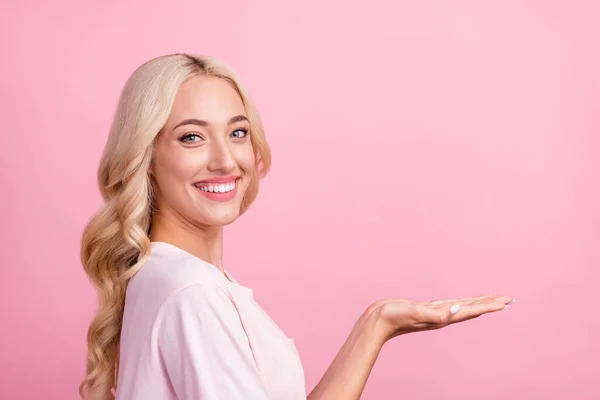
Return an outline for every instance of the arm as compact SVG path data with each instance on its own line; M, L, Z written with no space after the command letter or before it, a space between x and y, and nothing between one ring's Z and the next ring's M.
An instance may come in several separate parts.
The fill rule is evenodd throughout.
M380 313L378 309L369 308L358 320L354 326L349 336L320 381L306 398L310 400L341 399L348 400L360 399L368 378L382 347L385 342L385 336L379 320Z
M349 336L323 377L308 396L306 400L359 400L367 380L384 343L394 337L408 333L441 328L450 324L476 318L483 314L501 310L514 300L510 296L481 296L461 299L440 300L429 302L419 302L403 299L383 299L371 305L356 323Z

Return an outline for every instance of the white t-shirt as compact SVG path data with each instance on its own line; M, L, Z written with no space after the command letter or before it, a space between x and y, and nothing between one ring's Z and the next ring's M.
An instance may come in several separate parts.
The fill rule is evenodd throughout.
M306 399L304 372L299 355L292 339L287 336L254 300L252 290L228 279L218 268L172 245L162 242L152 242L150 258L128 284L120 343L120 357L116 395L117 400L197 400L238 399L253 400Z

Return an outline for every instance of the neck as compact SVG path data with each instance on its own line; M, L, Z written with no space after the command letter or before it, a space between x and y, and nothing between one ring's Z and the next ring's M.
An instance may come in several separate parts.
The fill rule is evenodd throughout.
M162 215L158 213L152 217L150 237L150 240L154 242L165 242L175 246L211 264L217 266L224 274L224 269L222 261L223 237L223 226L202 226L192 225L172 215Z

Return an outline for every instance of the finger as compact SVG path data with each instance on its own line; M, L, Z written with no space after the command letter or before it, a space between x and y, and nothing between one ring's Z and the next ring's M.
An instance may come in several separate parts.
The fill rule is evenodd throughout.
M434 307L427 305L417 305L417 323L422 324L438 326L442 326L448 324L453 314L456 310L456 306L452 311L450 306L444 307Z
M460 307L460 309L453 315L451 319L451 323L459 322L478 317L484 314L499 311L504 309L507 307L505 303L493 301L494 302L482 302L465 305Z
M479 302L499 301L507 304L511 303L514 299L510 296L504 295L484 295L486 296L471 297L459 299L438 300L438 301L431 302L432 305L437 306L444 306L448 304L459 304L464 305Z
M443 299L435 300L428 303L435 306L441 305L445 305L451 303L461 303L465 304L469 302L471 302L483 300L491 298L492 298L496 295L485 295L481 296L461 298L447 299Z
M483 302L487 302L491 301L500 302L506 305L511 304L514 300L515 299L511 296L503 295L499 295L495 296L490 299L483 299L479 301L473 303Z

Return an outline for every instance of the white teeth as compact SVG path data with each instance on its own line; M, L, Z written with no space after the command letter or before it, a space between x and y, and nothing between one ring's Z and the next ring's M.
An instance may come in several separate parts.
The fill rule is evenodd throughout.
M235 187L235 182L230 182L232 183L224 184L201 186L196 186L198 189L207 192L223 193L228 192L234 189Z

